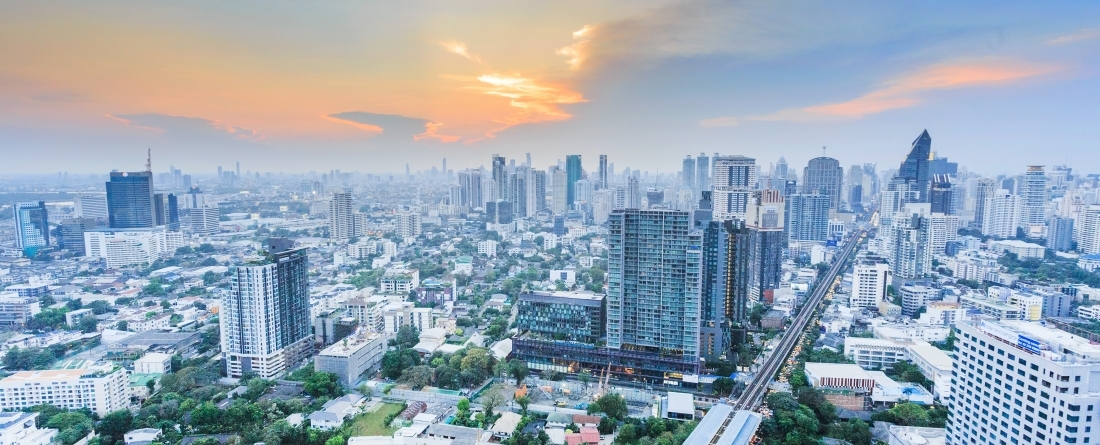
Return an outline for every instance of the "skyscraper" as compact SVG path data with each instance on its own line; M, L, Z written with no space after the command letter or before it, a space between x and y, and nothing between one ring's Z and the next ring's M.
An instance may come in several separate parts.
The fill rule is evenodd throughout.
M167 230L177 231L180 229L178 204L177 197L171 193L154 193L154 204L155 226L166 226Z
M567 200L567 175L565 170L557 168L555 168L552 173L553 185L553 196L551 209L554 214L563 214L568 209Z
M932 213L941 213L947 215L952 215L956 214L953 183L950 176L944 175L934 175L930 187L930 200Z
M976 182L974 197L974 213L973 226L981 230L984 224L984 214L989 200L997 190L995 180L988 178L981 178Z
M482 173L480 169L460 171L457 176L460 188L459 201L455 205L463 206L469 209L483 207L485 201L482 192Z
M581 165L581 155L568 155L566 158L566 173L567 177L566 192L566 203L567 209L572 209L573 205L576 201L576 182L581 179L582 168Z
M948 444L1079 444L1100 442L1100 430L1097 426L1100 395L1100 348L1088 339L1042 324L1024 321L979 319L972 322L957 322L952 387L946 428Z
M1074 229L1074 219L1059 216L1055 216L1050 219L1048 226L1046 247L1056 251L1067 251L1072 250Z
M909 204L904 211L895 216L890 227L891 235L889 239L891 244L886 248L890 253L891 274L895 277L905 279L911 279L923 277L931 272L933 251L931 244L930 204Z
M307 248L294 248L291 240L270 238L267 255L262 265L239 266L232 270L231 289L222 306L220 320L222 349L229 377L239 377L252 372L260 378L271 379L290 369L308 357L313 345L310 316Z
M928 202L928 192L932 175L929 163L931 159L931 139L926 129L912 142L912 147L910 152L902 163L896 176L915 185L914 189L919 193L919 202Z
M983 235L1005 238L1014 237L1019 224L1020 210L1020 196L1011 194L1006 190L1002 189L996 191L985 203L981 229Z
M846 192L844 198L849 204L850 206L854 208L861 205L863 193L863 171L860 165L852 165L848 171L846 186Z
M786 162L785 157L781 156L778 161L775 167L774 176L779 179L789 179L789 174L788 169L789 169L787 161Z
M85 242L84 233L95 228L95 219L91 218L72 218L63 220L59 225L60 239L58 245L62 248L72 251L76 256L86 256Z
M13 208L16 228L16 247L23 250L25 256L35 256L39 248L50 246L50 237L48 221L48 212L43 200L36 202L17 202Z
M329 223L329 233L330 239L336 242L344 242L355 236L355 231L353 211L352 197L350 192L344 191L334 193L330 202L328 215Z
M837 160L829 157L818 157L810 160L804 171L803 180L803 194L818 192L829 197L830 209L839 209L841 201L841 192L844 173L842 168Z
M529 191L528 210L528 215L532 216L536 213L547 208L546 202L547 176L545 171L532 169L530 172L530 184L528 185Z
M700 153L696 160L696 176L695 180L696 196L699 196L701 191L711 190L711 170L710 159L704 153Z
M738 220L721 221L713 219L711 191L703 191L697 208L693 212L692 224L694 229L701 234L702 261L700 287L701 302L700 323L700 354L709 360L719 359L730 350L730 326L728 312L731 307L740 307L736 302L731 302L729 289L736 286L744 280L745 273L738 273L736 268L739 263L729 257L737 252L736 237L731 235L737 228Z
M691 217L688 212L664 209L654 210L627 209L614 211L609 218L608 253L607 332L607 347L614 349L623 349L692 358L700 357L699 336L701 302L701 234L691 230Z
M150 228L155 226L156 217L153 204L152 172L110 172L110 180L106 184L107 200L109 224L111 228Z
M640 209L642 201L642 192L638 178L634 176L627 177L626 196L626 209Z
M1021 208L1020 226L1026 230L1030 236L1033 230L1041 233L1041 228L1046 225L1046 209L1049 199L1048 180L1043 166L1029 166L1027 171L1022 178L1022 183L1020 188Z
M528 182L529 168L525 167L517 167L514 172L509 175L509 189L510 195L507 199L512 202L513 208L512 214L516 217L521 218L534 215L528 215Z
M104 221L108 221L108 212L106 195L83 195L77 196L74 200L74 216L81 218L88 218L99 219Z
M1100 205L1090 205L1082 209L1079 219L1080 227L1078 233L1078 250L1085 254L1100 254Z
M779 190L764 190L754 192L748 205L744 225L741 231L741 244L746 252L745 256L747 280L745 284L747 295L743 300L750 306L765 300L772 302L772 291L778 288L782 277L783 249L788 245L784 226L785 216L785 200Z
M598 189L600 190L608 188L609 185L608 180L608 168L607 155L601 154L599 156L598 185Z
M830 201L828 196L818 193L812 194L793 194L786 198L785 226L787 230L789 241L824 241L828 239L829 206Z
M697 193L698 191L695 185L696 175L695 160L689 155L683 160L682 177L683 187Z
M506 161L504 157L494 154L492 157L492 178L494 185L493 193L491 197L487 197L487 201L499 199L505 199L507 195L507 186Z
M714 159L713 198L714 219L725 220L734 218L743 219L752 193L755 187L757 170L755 159L742 156L722 156Z

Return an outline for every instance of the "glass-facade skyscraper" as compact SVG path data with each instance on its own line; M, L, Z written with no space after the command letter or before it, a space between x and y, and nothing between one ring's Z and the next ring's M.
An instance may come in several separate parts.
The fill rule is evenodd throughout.
M156 224L156 215L154 209L154 198L152 178L152 172L111 172L109 181L106 185L109 224L111 228L153 228Z
M931 139L926 129L913 141L911 150L901 165L897 173L896 177L904 180L915 185L914 189L920 193L919 202L928 202L930 185L932 174L930 166L931 156Z
M37 202L19 202L15 204L14 211L17 247L23 250L25 256L35 256L38 248L49 246L50 238L48 222L48 213L44 201Z
M658 209L645 210L627 209L614 211L609 217L607 319L607 347L689 358L699 357L701 303L702 239L700 232L692 230L691 214L685 211Z
M566 203L567 209L572 209L576 199L576 182L581 179L581 174L582 170L581 163L581 155L568 155L566 158Z

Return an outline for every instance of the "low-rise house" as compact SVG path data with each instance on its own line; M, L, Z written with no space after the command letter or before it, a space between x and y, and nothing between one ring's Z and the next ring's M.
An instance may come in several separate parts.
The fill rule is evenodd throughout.
M124 436L124 441L125 445L148 445L156 440L161 436L162 432L160 429L152 428L142 428L127 432Z

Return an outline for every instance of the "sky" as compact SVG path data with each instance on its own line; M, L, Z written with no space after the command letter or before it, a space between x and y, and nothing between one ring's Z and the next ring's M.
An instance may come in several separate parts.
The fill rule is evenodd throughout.
M1086 173L1100 170L1100 2L852 2L604 0L569 1L404 1L396 2L111 2L5 2L0 5L0 174L69 172L86 173L143 169L146 149L152 149L155 172L173 166L199 175L240 162L242 171L353 171L381 173L429 169L447 158L450 169L489 165L492 153L522 160L530 152L536 167L545 168L568 154L581 154L587 170L595 170L598 154L607 154L614 167L673 172L686 154L750 155L766 169L783 155L794 169L822 153L848 165L870 162L895 169L921 130L929 130L936 153L984 174L1020 173L1029 165L1070 165Z

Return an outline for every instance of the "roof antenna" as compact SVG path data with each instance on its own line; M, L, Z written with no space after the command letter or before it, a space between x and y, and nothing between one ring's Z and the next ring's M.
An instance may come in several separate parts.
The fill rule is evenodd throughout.
M147 157L146 170L147 172L152 173L151 164L151 148L147 148Z
M824 145L822 148L822 156L825 157L826 149L826 148Z

